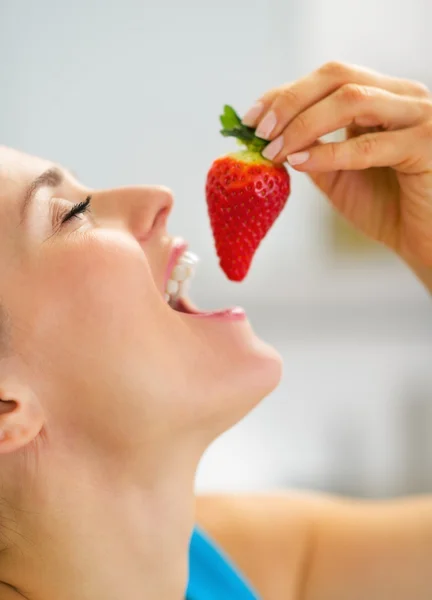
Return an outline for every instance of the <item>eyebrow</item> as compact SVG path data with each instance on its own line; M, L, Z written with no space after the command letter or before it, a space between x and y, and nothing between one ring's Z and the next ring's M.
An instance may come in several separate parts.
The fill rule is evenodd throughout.
M25 220L30 205L37 191L42 187L56 187L60 186L64 179L64 175L60 169L56 167L51 167L36 178L30 185L25 192L23 201L20 208L21 223Z

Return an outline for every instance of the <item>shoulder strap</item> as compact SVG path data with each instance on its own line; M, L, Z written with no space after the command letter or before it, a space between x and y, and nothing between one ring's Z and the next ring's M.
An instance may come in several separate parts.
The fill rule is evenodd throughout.
M189 580L186 600L259 600L259 598L241 574L234 566L226 554L199 528L195 528L191 539L189 559Z

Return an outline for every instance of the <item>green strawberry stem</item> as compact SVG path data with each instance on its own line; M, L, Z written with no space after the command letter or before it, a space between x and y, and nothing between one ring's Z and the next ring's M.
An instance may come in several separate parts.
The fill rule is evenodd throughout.
M240 142L246 146L249 151L261 153L263 149L268 145L268 141L260 138L255 135L255 129L247 126L242 123L240 118L232 107L228 105L225 105L223 114L219 117L223 128L220 132L225 137L236 137Z

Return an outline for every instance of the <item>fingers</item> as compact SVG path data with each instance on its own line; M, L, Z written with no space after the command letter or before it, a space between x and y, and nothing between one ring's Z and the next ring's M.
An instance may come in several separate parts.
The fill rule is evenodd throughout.
M432 119L420 125L412 128L386 132L370 133L342 142L316 144L307 150L288 156L288 162L300 171L325 172L344 170L361 170L376 167L389 166L402 173L423 173L427 171L432 171Z
M355 84L380 88L398 94L425 98L430 96L427 88L421 84L407 80L382 75L374 71L353 65L348 65L336 62L332 62L324 65L312 73L294 82L272 90L263 96L256 105L245 114L242 122L252 127L257 127L257 135L265 139L271 140L276 138L294 117L339 88L347 84Z
M287 155L313 144L317 139L326 134L353 124L362 127L373 127L380 126L385 129L394 129L404 127L413 126L432 116L432 105L430 101L407 96L398 95L382 89L354 84L346 84L333 93L293 118L282 133L264 149L263 156L276 162L284 162Z

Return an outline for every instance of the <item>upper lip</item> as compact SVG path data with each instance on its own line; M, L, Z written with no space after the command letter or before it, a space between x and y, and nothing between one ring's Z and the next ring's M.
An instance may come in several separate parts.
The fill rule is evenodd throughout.
M166 288L166 286L174 267L180 257L185 253L188 248L187 242L181 238L178 237L173 239L171 246L171 249L166 269L164 281L164 291Z

